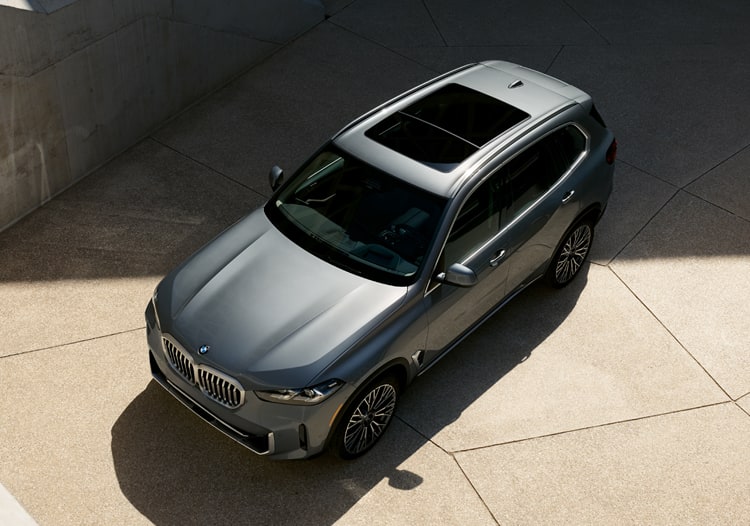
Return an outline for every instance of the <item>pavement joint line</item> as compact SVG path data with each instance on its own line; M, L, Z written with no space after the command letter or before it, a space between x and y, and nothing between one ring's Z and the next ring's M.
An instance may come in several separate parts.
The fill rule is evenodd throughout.
M676 189L680 189L681 187L666 179L638 165L618 157L616 161L617 163L621 163L632 168L642 172Z
M709 205L729 214L734 217L745 222L750 223L750 218L746 218L736 213L717 204L712 202L701 196L686 189L682 189L681 191Z
M256 190L224 174L202 162L187 155L173 147L157 139L155 134L168 126L179 118L207 100L243 76L273 59L276 55L302 38L315 27L317 27L326 22L328 17L325 17L308 30L301 33L284 44L278 44L271 41L260 41L276 45L276 48L270 51L258 60L247 66L228 78L225 82L217 86L188 104L183 108L160 123L158 127L150 131L131 146L120 154L121 155L146 140L151 140L177 153L246 188L265 198L268 198ZM93 169L90 174L102 167L101 166ZM75 184L80 181L74 181L71 186ZM349 6L347 4L342 10Z
M684 185L682 188L686 188L714 170L720 166L728 162L732 159L740 154L744 151L750 148L750 144L747 144L738 150L724 159L720 161L713 166L697 176L693 179Z
M426 0L422 0L422 4L429 17L431 21L433 26L440 37L445 47L452 47L448 43L438 25L436 22L434 17L428 5L427 4Z
M606 43L606 45L611 46L612 44L593 24L573 7L567 0L563 0L563 4L569 9L589 27L590 27L592 31Z
M414 426L408 422L402 417L398 415L394 415L395 419L396 418L413 431L423 438L427 442L431 443L445 454L448 455L452 455L451 451L448 451L438 444L431 439Z
M489 506L485 501L481 494L476 487L464 470L460 463L454 454L449 454L465 479L477 496L477 497L485 508L494 521L498 526L501 524Z
M681 189L673 185L675 191L649 219L631 237L614 255L610 260L610 264L618 258L635 240L672 201L679 193ZM622 280L618 275L618 279Z
M145 326L137 328L120 331L109 334L101 335L65 343L34 349L27 350L1 356L0 355L0 360L7 358L16 357L63 347L67 347L79 344L98 340L144 330Z
M264 199L268 199L268 195L265 195L252 187L228 175L197 159L158 139L153 135L147 137L154 142L201 166L218 175L256 194Z
M181 20L172 20L174 23L186 26L198 27L204 30L219 34L227 35L230 37L239 37L258 42L280 46L284 45L284 41L279 41L263 38L253 37L248 33L244 33L241 31L234 31L223 29L200 23L188 22ZM142 18L154 15L144 15ZM156 18L161 18L157 14Z
M735 400L735 405L749 417L750 417L750 411L747 410L741 406L738 402L740 400L736 401Z
M738 405L731 399L726 401L718 402L661 413L626 419L594 425L552 433L485 445L451 451L449 453L454 455L498 447L535 441L537 440L556 437L576 433L637 422L655 419L667 416L690 412L725 405Z
M651 309L611 266L608 268L613 274L633 296L651 315L672 338L684 351L705 373L725 395L730 400L734 400L724 388L713 376L706 368L690 351L682 342Z
M618 161L670 185L676 190L655 213L649 219L620 249L609 261L608 265L618 258L623 251L627 249L630 245L651 223L669 204L676 196L682 192L718 209L723 211L745 222L750 223L750 218L746 218L737 214L736 213L708 200L701 196L687 190L688 186L710 172L714 169L749 147L748 145L728 158L699 176L689 183L681 187L674 185L674 184L646 171L639 167L625 161Z
M124 151L137 147L142 141L150 139L155 141L161 144L154 136L159 130L163 129L200 104L209 99L222 90L246 74L274 58L277 54L299 39L307 33L307 31L295 37L283 45L275 44L276 48L270 51L258 60L240 70L234 75L230 76L225 82L217 86L188 104L183 108L159 123L157 127L149 131L129 148ZM313 27L316 27L326 20L322 20ZM99 167L93 169L90 173L95 172ZM81 180L72 183L75 184Z
M549 71L555 63L565 48L566 47L564 44L560 45L558 50L553 57L550 62L544 70L544 73L549 74Z
M428 437L418 429L408 422L402 417L398 415L393 416L418 435L441 451L444 454L451 458L456 465L467 482L475 493L480 501L494 521L499 526L500 524L490 508L482 497L482 496L466 473L456 457L455 452L448 451Z
M445 71L432 68L421 63L417 60L401 53L377 41L356 32L351 29L341 25L330 19L324 21L331 25L356 37L357 38L370 43L384 50L388 53L397 56L432 72L441 74L446 72ZM449 48L455 46L448 46Z

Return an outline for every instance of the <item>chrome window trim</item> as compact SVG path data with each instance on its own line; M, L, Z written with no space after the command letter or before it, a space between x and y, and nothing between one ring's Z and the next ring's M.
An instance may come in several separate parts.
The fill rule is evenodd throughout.
M540 196L529 206L484 243L463 258L459 263L464 264L494 242L520 221L544 199L564 182L583 162L590 153L591 143L591 136L578 122L570 121L557 126L521 149L485 175L475 184L473 189L464 197L458 210L452 221L441 247L440 253L444 252L447 241L463 206L479 187L485 183L508 163L527 150L558 131L569 126L575 127L585 138L585 147L569 167L545 193ZM442 283L435 281L434 278L440 258L437 259L422 297L426 297L439 287Z

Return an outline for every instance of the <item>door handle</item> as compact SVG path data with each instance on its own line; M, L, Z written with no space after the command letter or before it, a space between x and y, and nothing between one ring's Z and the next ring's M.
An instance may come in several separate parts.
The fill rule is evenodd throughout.
M574 196L575 192L574 190L570 190L563 196L562 201L563 204L567 203L570 199Z
M501 259L505 256L506 251L502 248L494 257L490 259L489 264L492 267L497 267Z

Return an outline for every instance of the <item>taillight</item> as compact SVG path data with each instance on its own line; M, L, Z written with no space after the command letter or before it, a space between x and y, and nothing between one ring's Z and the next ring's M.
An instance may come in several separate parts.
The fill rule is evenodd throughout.
M617 154L617 140L614 138L608 149L606 153L606 162L611 165L615 162Z

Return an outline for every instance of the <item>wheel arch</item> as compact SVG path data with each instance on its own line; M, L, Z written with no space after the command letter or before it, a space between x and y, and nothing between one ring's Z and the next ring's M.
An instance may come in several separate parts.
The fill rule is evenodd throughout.
M542 275L544 280L553 287L560 288L565 285L557 285L550 276L561 248L569 236L577 227L583 223L589 223L591 226L591 235L593 239L595 227L603 214L603 209L600 203L594 203L578 214L567 229L556 245L551 258L548 262Z
M595 226L599 221L603 215L604 209L600 203L595 203L590 205L576 216L575 220L571 224L568 231L581 222L588 219L591 223Z
M326 440L326 449L329 446L340 424L342 419L358 396L373 383L379 379L388 376L392 376L399 382L399 395L407 386L411 380L409 376L409 364L404 358L396 358L378 368L363 380L354 392L338 410L330 428Z

